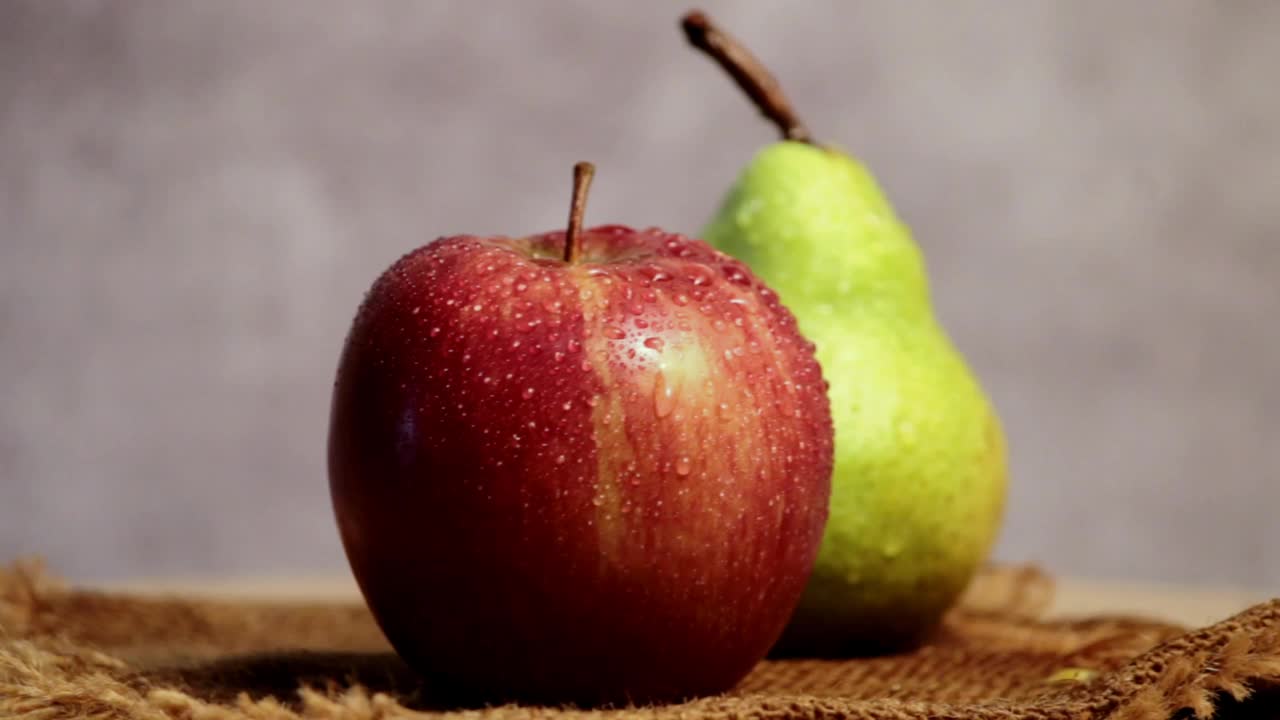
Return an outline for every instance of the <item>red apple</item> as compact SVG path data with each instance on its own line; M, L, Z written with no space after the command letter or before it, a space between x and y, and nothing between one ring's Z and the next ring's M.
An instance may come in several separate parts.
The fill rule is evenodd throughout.
M330 487L342 540L360 589L388 638L409 665L454 687L493 700L599 703L667 701L724 691L735 685L769 650L790 617L813 565L827 513L833 438L825 383L811 348L778 298L741 263L699 241L654 229L580 226L591 166L579 164L569 230L519 238L464 236L442 238L400 258L376 280L359 309L342 352L334 390L329 441Z

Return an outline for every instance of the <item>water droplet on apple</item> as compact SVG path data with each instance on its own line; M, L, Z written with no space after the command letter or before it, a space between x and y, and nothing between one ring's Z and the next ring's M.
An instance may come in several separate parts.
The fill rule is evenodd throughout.
M516 349L520 347L522 343L520 340L514 340L511 344L511 349Z
M672 302L678 306L684 306L688 304L689 300L688 296L682 293L676 295L672 297Z
M591 502L593 506L600 507L603 503L603 498L599 495L594 495Z
M441 332L441 328L437 326L431 328L429 332L429 336L434 337L438 336Z
M648 348L655 351L660 351L664 348L664 343L662 339L658 337L650 337L644 340L643 345Z
M565 464L566 460L566 455L561 454L556 457L555 461L557 465Z
M421 307L422 306L416 306L412 309L411 314L416 315L420 313Z
M675 470L678 476L686 476L691 472L691 464L690 459L686 456L681 456L677 461L675 465Z
M625 331L615 326L606 326L603 332L607 338L615 340L620 340L626 337Z
M534 387L526 387L522 392L522 398L529 399L533 397L536 391Z
M638 318L634 320L634 325L639 328L647 328L649 325L648 321L642 318Z

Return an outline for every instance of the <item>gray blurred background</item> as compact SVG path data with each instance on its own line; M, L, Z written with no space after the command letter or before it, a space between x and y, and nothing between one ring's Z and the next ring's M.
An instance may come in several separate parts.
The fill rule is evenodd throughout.
M346 572L328 501L323 450L335 357L357 303L374 276L402 252L445 233L522 233L559 227L565 219L571 163L588 158L599 166L588 219L696 231L750 152L774 137L718 68L686 48L675 24L686 2L220 2L4 0L0 12L0 558L37 553L71 578ZM1280 320L1280 92L1280 3L1239 1L882 2L701 4L771 65L817 134L862 156L879 176L927 253L940 315L993 394L1009 430L1013 482L999 560L1038 562L1058 574L1280 588Z

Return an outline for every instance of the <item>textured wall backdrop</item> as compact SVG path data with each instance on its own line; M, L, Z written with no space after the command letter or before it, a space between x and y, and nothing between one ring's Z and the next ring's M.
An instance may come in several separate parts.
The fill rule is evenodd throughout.
M344 569L327 498L323 451L332 369L354 307L374 275L403 251L443 233L550 230L564 222L570 163L586 157L599 165L589 218L696 230L742 162L772 134L712 65L685 48L675 26L684 2L340 2L7 0L0 13L0 558L39 552L59 571L86 580L160 574L306 572ZM999 557L1041 562L1059 572L1280 587L1280 319L1280 92L1280 3L1253 1L874 2L707 2L704 6L771 63L818 134L853 149L873 166L927 252L941 316L988 385L1009 426L1014 481Z

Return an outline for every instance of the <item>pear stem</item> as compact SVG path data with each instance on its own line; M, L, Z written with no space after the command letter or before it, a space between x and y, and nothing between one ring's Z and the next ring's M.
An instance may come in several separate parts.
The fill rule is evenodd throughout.
M589 188L594 175L594 165L588 162L579 162L574 165L573 180L573 191L566 234L563 260L567 263L572 264L577 263L581 253L581 233Z
M763 64L749 52L745 46L719 28L702 11L692 10L682 18L681 25L690 44L712 58L730 75L766 118L776 126L784 139L813 144L813 140L807 128L795 113L777 81Z

